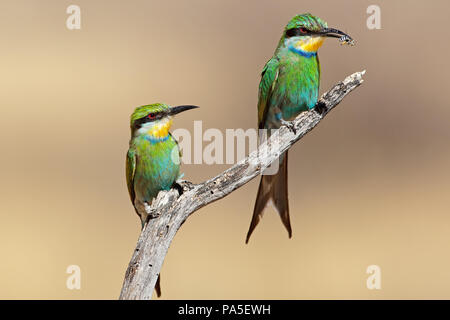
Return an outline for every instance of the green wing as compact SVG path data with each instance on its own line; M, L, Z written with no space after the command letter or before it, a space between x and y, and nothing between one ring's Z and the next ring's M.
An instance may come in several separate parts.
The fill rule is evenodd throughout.
M260 129L264 128L264 125L266 118L268 106L268 100L269 102L274 87L277 80L279 68L279 62L277 58L271 58L266 64L262 72L261 76L261 80L259 86L258 112L258 128Z
M133 206L134 204L135 197L134 184L134 180L136 164L136 155L134 150L133 149L129 149L127 154L126 163L126 179L129 193Z

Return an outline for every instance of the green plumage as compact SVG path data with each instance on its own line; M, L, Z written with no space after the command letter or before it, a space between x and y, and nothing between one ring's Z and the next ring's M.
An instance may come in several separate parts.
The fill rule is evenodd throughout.
M133 197L149 203L156 197L159 191L164 190L169 190L179 175L179 166L178 145L170 133L168 139L160 142L152 142L144 136L139 136L132 139L130 143L130 148L128 152L127 159L131 170L135 167L132 179L129 184L132 189Z
M283 48L268 62L263 70L259 90L258 115L258 127L268 129L279 128L281 125L281 119L288 121L293 119L301 112L313 108L318 98L320 75L320 68L318 56L307 58L290 51L286 48Z

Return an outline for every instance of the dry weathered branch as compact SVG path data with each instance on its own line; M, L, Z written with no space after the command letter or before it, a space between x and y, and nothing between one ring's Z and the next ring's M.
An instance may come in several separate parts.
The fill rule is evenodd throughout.
M183 192L180 196L176 189L160 192L150 208L150 216L157 217L150 220L141 233L137 245L126 272L120 299L150 299L158 276L169 247L176 233L184 222L193 212L210 203L224 197L256 177L273 162L278 159L279 155L287 150L320 122L326 114L338 104L347 94L360 85L363 81L362 77L365 71L355 73L336 85L321 97L315 109L301 114L294 120L287 125L283 126L255 151L246 158L222 173L211 179L197 185L182 180L180 184L183 188Z

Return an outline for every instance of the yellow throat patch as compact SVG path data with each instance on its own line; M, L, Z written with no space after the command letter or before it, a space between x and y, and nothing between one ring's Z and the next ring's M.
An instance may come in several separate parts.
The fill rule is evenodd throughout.
M317 37L309 37L305 40L300 40L296 43L296 47L301 49L302 51L309 52L317 52L318 50L322 45L325 39L324 37L319 37L315 36Z
M172 118L167 118L162 120L161 120L156 123L148 130L147 134L154 138L158 139L162 139L168 136L169 132L171 126L173 121Z

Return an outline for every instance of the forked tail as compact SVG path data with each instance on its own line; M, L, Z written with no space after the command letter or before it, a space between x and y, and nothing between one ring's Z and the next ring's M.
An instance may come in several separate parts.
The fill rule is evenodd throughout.
M281 156L282 158L277 174L273 175L262 175L259 186L257 197L254 208L252 219L246 239L246 243L248 243L250 237L263 215L264 210L271 201L278 213L288 233L290 239L292 235L289 213L288 192L288 182L287 178L288 170L288 151Z

